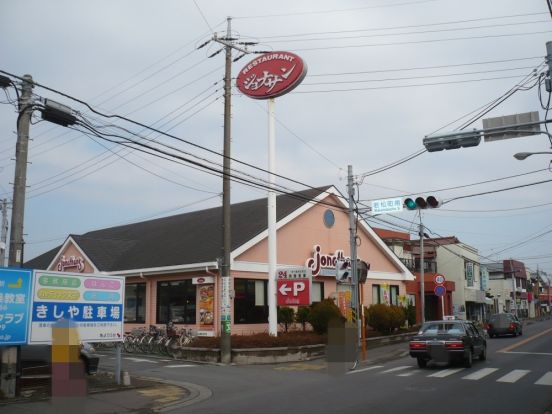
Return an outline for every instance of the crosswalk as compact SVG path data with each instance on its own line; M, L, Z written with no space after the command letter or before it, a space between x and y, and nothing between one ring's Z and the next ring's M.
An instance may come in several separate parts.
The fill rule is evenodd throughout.
M535 385L546 386L552 386L552 371L544 372L534 372L530 370L522 369L508 369L492 367L481 368L474 371L463 368L452 368L444 369L429 373L429 371L424 369L419 369L417 366L409 365L398 366L389 368L382 365L375 365L348 372L348 374L354 374L369 373L372 375L392 375L400 377L424 376L428 378L435 378L439 379L459 377L460 379L468 381L477 381L485 379L495 381L499 383L505 383L512 384L521 381L527 380Z

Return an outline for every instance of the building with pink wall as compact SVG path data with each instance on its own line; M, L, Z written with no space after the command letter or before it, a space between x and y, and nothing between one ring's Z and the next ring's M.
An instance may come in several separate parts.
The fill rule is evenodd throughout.
M222 231L222 208L214 208L169 217L68 236L64 244L27 262L26 266L34 269L91 272L126 276L125 307L125 331L138 326L161 325L172 319L179 326L192 329L200 335L217 335L220 331L220 275L217 257L221 257ZM310 266L313 271L312 300L316 302L328 297L336 299L338 290L332 258L337 255L349 256L349 226L346 201L334 186L277 196L277 268L290 268ZM231 333L237 334L268 331L267 199L264 198L232 205L231 289L233 293ZM414 280L414 276L365 222L358 224L358 258L370 264L368 279L363 286L364 306L379 303L400 304L405 302L406 282Z

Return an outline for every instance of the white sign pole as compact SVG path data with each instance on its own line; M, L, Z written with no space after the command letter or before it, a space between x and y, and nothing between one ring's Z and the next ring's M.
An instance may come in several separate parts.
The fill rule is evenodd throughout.
M268 211L268 305L269 315L268 319L269 325L269 335L273 336L277 336L277 308L276 301L277 297L276 284L277 241L276 230L276 195L274 190L275 178L274 172L275 170L275 138L274 97L268 100L268 152L269 174Z

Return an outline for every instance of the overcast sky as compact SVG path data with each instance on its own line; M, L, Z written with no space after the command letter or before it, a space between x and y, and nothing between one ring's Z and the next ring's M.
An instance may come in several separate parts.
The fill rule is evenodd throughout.
M196 49L216 32L224 36L227 16L232 16L232 35L243 42L259 42L250 50L288 50L299 54L308 64L308 75L294 92L276 99L277 173L310 186L334 185L346 195L346 165L352 165L355 176L389 165L423 149L422 138L438 130L445 132L466 126L466 115L489 104L523 80L530 90L519 90L483 117L494 117L537 110L544 119L535 84L544 69L545 43L552 38L552 21L544 0L370 0L253 2L238 0L194 0L44 1L3 1L0 17L0 69L16 75L30 74L35 81L83 100L105 113L124 115L214 151L222 151L224 53L208 58L221 47L213 41L200 50ZM31 132L25 228L25 260L61 244L67 235L139 220L221 205L221 179L192 168L140 153L41 120L36 110ZM551 150L546 134L488 143L472 148L423 154L397 167L359 179L359 199L369 205L371 200L410 194L434 194L443 200L551 179L548 155L535 155L522 162L512 158L516 152ZM422 215L430 235L454 236L479 250L483 261L516 258L533 267L552 271L552 199L550 182L508 191L451 201ZM232 102L232 156L241 161L267 169L267 103L242 96L234 87ZM16 111L2 94L0 110L0 198L11 198L14 166ZM71 106L96 126L114 123L144 136L148 133L130 124L99 117L80 104L36 86L36 98L49 98ZM221 158L182 142L152 134L147 137L177 147L216 167ZM378 217L402 228L415 229L418 218L410 211ZM266 196L265 191L233 183L232 203ZM530 174L484 184L431 193L436 190L522 174ZM265 173L233 162L232 166L257 178L267 178ZM233 63L233 76L255 55L249 55ZM279 178L278 183L293 191L307 187ZM482 128L480 119L467 128ZM375 226L387 226L377 220L369 222ZM7 90L11 99L16 98L13 88Z

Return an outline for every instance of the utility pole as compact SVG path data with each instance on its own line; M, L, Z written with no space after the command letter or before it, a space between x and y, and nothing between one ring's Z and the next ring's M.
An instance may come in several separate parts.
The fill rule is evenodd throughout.
M17 123L16 160L14 179L12 211L8 267L21 267L23 262L23 232L27 167L29 131L32 112L32 94L33 84L31 75L24 75L23 78L19 103L19 113ZM1 349L0 388L6 397L13 398L17 393L20 346L10 346Z
M510 263L512 276L512 288L513 286L512 295L512 306L510 310L511 312L513 309L513 313L517 316L518 316L517 306L516 299L516 281L515 277L516 271L513 264L513 259L510 259Z
M13 195L12 214L10 236L9 261L8 264L11 267L21 267L23 260L23 229L25 202L26 182L30 120L32 112L32 93L33 85L31 75L24 75L22 83L22 91L19 103L19 113L17 125L16 159L14 179Z
M546 77L545 81L545 85L547 92L552 92L552 83L551 79L552 71L552 41L550 41L546 43L546 45L547 55L544 61L548 64L549 70Z
M421 323L425 323L425 295L424 272L424 227L422 221L422 214L420 210L420 222L419 226L420 246L420 301L421 319Z
M358 305L359 305L358 289L359 285L358 281L357 262L357 237L356 230L357 228L356 223L354 203L354 187L352 166L348 165L348 193L349 209L348 207L349 221L350 247L352 280L352 301L353 321L357 326L357 342L355 345L355 351L358 351L358 343L361 337L361 321L359 317Z
M0 208L2 212L1 224L0 235L0 267L4 267L6 263L5 262L7 242L8 219L7 216L7 199L3 199Z
M223 307L221 321L221 362L228 365L231 361L231 316L229 313L231 308L230 303L230 264L231 242L231 218L230 179L231 165L230 167L231 147L231 82L232 48L228 43L225 47L225 67L224 90L224 128L223 169L223 259L221 269L221 273L222 283L224 287L222 290L223 295L222 300ZM229 43L231 36L231 18L227 17L227 33L226 38Z

